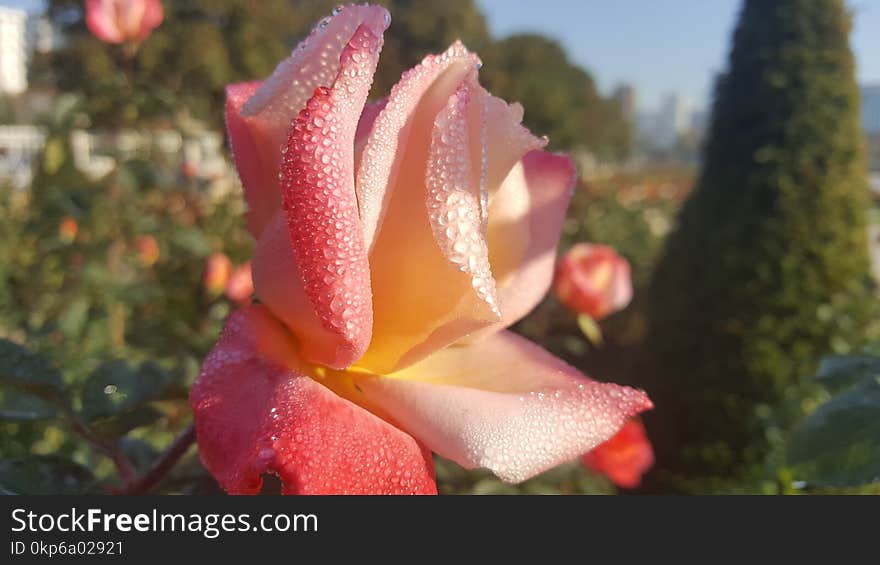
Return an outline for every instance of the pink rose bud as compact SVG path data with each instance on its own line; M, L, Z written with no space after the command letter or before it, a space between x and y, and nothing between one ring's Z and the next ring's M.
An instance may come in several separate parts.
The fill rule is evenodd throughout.
M557 265L554 284L556 293L560 301L572 310L599 320L626 307L631 300L633 293L629 263L612 248L604 245L580 243L572 247Z
M230 260L226 255L220 252L215 252L208 258L203 277L203 286L209 295L216 296L222 293L225 289L230 278L232 268Z
M635 488L640 485L643 474L649 470L655 461L652 446L646 435L643 424L636 418L627 422L616 435L583 456L582 463L588 468L605 475L618 486L624 488Z
M86 0L86 23L88 28L94 36L103 41L114 44L119 44L129 42L140 42L146 39L154 29L160 25L163 20L164 14L162 5L159 0Z
M160 257L160 250L157 240L151 235L145 235L138 238L135 243L135 247L138 259L144 266L151 266L155 264Z
M251 264L249 260L248 262L235 268L232 272L226 285L225 294L228 299L239 304L248 304L254 291Z
M59 224L59 237L62 242L66 244L72 243L76 238L78 231L78 224L76 220L66 215Z

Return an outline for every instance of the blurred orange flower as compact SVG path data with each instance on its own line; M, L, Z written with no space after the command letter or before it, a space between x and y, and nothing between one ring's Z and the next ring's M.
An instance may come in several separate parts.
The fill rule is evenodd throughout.
M586 467L605 475L618 486L624 488L635 488L640 485L643 474L649 470L654 462L654 454L651 444L646 435L644 427L640 420L634 419L627 422L616 435L582 457L582 462Z
M78 233L78 223L73 217L66 216L59 222L59 237L62 242L66 244L70 244L75 240Z
M160 249L157 240L151 235L145 235L138 238L135 242L135 248L137 252L137 256L142 265L147 266L152 266L160 259Z
M223 253L219 252L214 252L207 260L203 278L203 286L209 295L214 296L221 294L225 290L231 274L232 267L230 259Z

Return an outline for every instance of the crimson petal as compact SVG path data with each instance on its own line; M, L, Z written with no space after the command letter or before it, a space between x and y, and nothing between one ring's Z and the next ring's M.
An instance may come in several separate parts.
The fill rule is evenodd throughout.
M200 376L192 389L190 400L194 412L201 461L226 491L232 494L255 494L261 490L263 473L274 473L282 480L284 494L436 494L431 454L407 434L357 405L339 396L306 374L308 367L292 357L291 339L283 326L261 305L238 310L229 320L218 343L206 359Z

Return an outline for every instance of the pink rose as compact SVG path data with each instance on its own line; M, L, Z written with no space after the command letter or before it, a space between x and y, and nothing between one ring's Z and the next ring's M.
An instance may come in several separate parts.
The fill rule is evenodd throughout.
M146 39L154 29L160 25L163 20L164 14L162 5L159 0L86 0L86 24L91 33L101 40L110 43L117 44L129 42L140 42Z
M575 175L570 158L541 151L546 142L521 126L522 108L491 96L478 82L479 59L458 42L404 74L385 100L366 103L390 15L380 6L351 6L337 9L264 82L230 85L227 90L227 124L235 161L249 207L247 226L257 241L252 271L259 303L234 313L190 393L202 462L229 493L258 493L263 472L278 474L287 493L436 493L431 451L469 468L486 467L506 481L517 482L579 456L613 436L630 417L652 406L644 392L588 379L535 344L505 329L538 304L551 284L556 248Z
M626 307L632 299L633 290L631 280L629 263L612 248L604 245L580 243L573 246L558 263L554 284L556 293L560 301L571 310L599 320Z

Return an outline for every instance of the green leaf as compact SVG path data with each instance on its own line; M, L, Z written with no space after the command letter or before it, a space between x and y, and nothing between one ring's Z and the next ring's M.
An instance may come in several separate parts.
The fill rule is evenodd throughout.
M139 472L146 472L157 458L159 454L157 450L149 443L141 439L128 437L124 437L119 442L119 448L128 458Z
M27 394L15 389L0 389L0 421L28 421L52 419L60 415L56 406L38 397Z
M75 338L80 336L85 322L86 322L90 304L86 298L79 297L74 299L61 315L59 316L58 327L66 336Z
M880 481L880 380L875 378L858 384L823 404L796 429L789 444L788 459L795 480L818 486L856 486Z
M119 439L133 429L149 425L159 419L163 415L160 411L153 407L145 404L109 417L93 420L89 425L90 430L97 435L106 439Z
M0 494L30 494L37 495L60 494L81 494L93 491L96 482L90 470L74 462L59 456L33 456L21 459L0 460Z
M181 228L175 230L172 235L173 243L194 255L200 257L204 257L211 253L211 246L204 234L201 230L193 228Z
M816 376L825 384L830 387L839 389L848 386L865 379L880 375L880 357L868 355L836 355L823 358Z
M46 358L6 339L0 339L0 386L14 388L21 392L37 397L56 405L63 406L67 403L62 375Z
M104 363L95 370L87 379L82 392L82 415L88 421L101 420L133 409L147 402L163 398L166 390L173 381L173 376L153 363L147 362L133 370L126 361L116 360Z
M580 329L584 336L588 339L590 343L596 346L601 346L603 342L603 338L601 330L595 319L588 315L584 314L579 314L577 318L577 322Z

